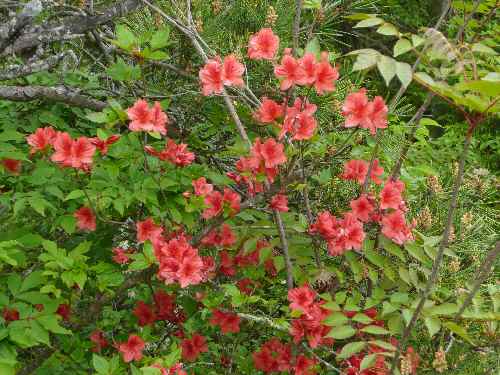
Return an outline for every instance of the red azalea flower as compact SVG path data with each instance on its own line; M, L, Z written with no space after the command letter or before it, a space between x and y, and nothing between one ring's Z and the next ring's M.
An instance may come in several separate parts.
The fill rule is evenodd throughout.
M95 152L96 148L92 143L90 138L83 137L73 140L69 134L65 132L59 132L53 144L55 152L51 157L51 160L60 164L65 167L71 167L84 170L88 170L92 163L93 156Z
M55 312L59 315L66 321L69 321L71 314L71 307L67 304L60 304Z
M244 65L239 62L235 55L229 55L224 58L222 69L222 77L224 85L229 86L244 86L244 82L242 78L245 69Z
M290 289L288 292L288 299L290 302L290 310L296 310L300 311L304 313L308 313L309 309L312 305L316 296L316 292L309 287L306 283L304 286L297 288Z
M253 283L253 281L252 280L248 278L244 278L244 279L239 280L236 284L239 290L243 293L247 295L251 295L253 293L253 289L250 288L250 287Z
M207 182L205 177L201 177L196 180L193 180L192 183L195 193L195 195L200 196L205 196L213 191L213 185L208 183Z
M147 220L136 222L137 236L137 240L140 244L146 241L146 240L150 240L151 242L155 241L159 237L160 237L163 231L163 228L155 224L151 217L146 219Z
M274 122L278 119L283 116L284 110L283 105L278 104L273 100L266 98L268 97L263 97L262 102L258 110L254 114L254 118L258 121L265 124Z
M315 375L316 371L312 370L311 367L315 366L317 363L317 361L309 358L304 355L298 355L296 359L294 368L295 370L294 375Z
M220 264L219 271L223 274L227 276L233 276L237 273L234 267L234 261L227 251L224 250L219 253L220 257Z
M241 198L239 194L228 188L224 188L223 199L224 202L228 204L230 209L231 209L231 215L233 215L239 212L240 210L240 206Z
M277 194L272 197L270 205L270 208L277 211L283 212L287 212L289 211L288 204L288 199L286 195L282 194Z
M361 195L358 199L350 201L352 212L357 219L363 222L367 222L370 221L370 216L373 212L375 208L368 197L365 195Z
M191 362L195 360L201 353L209 351L206 342L205 337L204 337L196 333L192 335L191 339L185 339L181 342L182 354L182 358L186 360Z
M250 37L248 48L248 57L251 59L259 60L257 59L273 60L277 51L279 47L279 37L273 33L272 29L268 28L263 28L258 32Z
M218 215L222 212L223 206L223 195L219 192L214 190L206 196L204 202L208 207L203 211L202 216L205 219L209 219Z
M383 209L392 208L396 210L402 208L400 207L405 204L401 195L404 190L405 186L403 182L399 180L394 181L390 180L384 186L380 194L380 208Z
M21 171L21 162L22 161L13 159L7 158L3 159L2 160L2 164L6 170L15 175L18 175Z
M92 144L100 151L101 155L106 155L108 151L108 146L113 144L119 140L120 139L120 135L111 135L111 136L106 139L107 140L102 140L99 138L90 138Z
M304 84L308 85L312 85L316 80L316 76L317 62L315 57L314 54L310 53L306 53L300 60L299 58L299 63L304 73L304 81L303 79Z
M4 307L2 314L3 317L6 322L8 323L10 322L19 320L20 316L18 310L14 308L12 308Z
M411 228L407 225L404 214L401 210L396 210L392 212L383 216L382 219L382 228L381 232L388 238L389 238L397 244L401 245L410 240L413 240L413 235L411 231Z
M173 320L175 307L175 296L167 293L162 290L157 290L154 295L153 298L155 302L157 319L160 320Z
M210 324L216 326L220 326L221 330L223 334L230 333L238 333L240 330L239 323L240 325L240 317L234 313L226 312L217 309L212 311L212 317L210 320Z
M80 230L87 231L96 231L96 219L94 214L89 207L84 206L75 211L73 214L77 221L77 225Z
M316 65L315 74L315 80L314 85L316 90L319 95L321 95L325 92L331 92L335 90L335 82L338 80L339 76L338 70L331 66L327 59L322 59L324 60Z
M219 57L214 58L216 59L210 59L200 71L199 76L202 86L202 91L203 95L207 96L213 93L218 94L222 93L224 87L222 71L223 71L223 67Z
M104 335L104 334L105 333L100 330L96 330L92 332L90 336L90 340L93 342L95 346L91 349L94 352L99 353L103 350L102 349L106 348L109 344Z
M252 149L252 155L258 158L264 162L265 168L273 168L278 166L286 162L286 157L284 153L284 146L272 138L266 139L264 143L261 143L259 138L257 138Z
M145 346L144 342L139 336L135 335L130 335L127 342L119 344L118 349L122 354L124 362L128 363L132 361L137 360L137 361L141 360L143 356L142 352Z
M115 255L112 257L113 261L117 263L118 264L122 264L122 265L127 263L131 260L130 259L127 255L127 251L125 249L118 247L112 250Z
M134 310L133 309L133 314L137 317L139 326L147 326L145 325L153 324L156 320L156 315L153 311L152 308L143 301L138 301Z
M182 288L199 283L203 280L204 274L204 264L202 259L199 255L197 249L192 247L184 236L181 235L168 241L157 241L153 243L155 255L159 262L158 278L164 280L167 285L178 281Z
M148 104L145 100L141 99L135 102L133 106L127 109L127 114L130 121L129 126L129 130L136 132L144 131L149 132L158 132L164 136L167 132L166 125L168 121L167 115L162 110L159 102L155 102L152 108L150 109Z
M53 128L49 126L50 127L39 128L32 134L26 137L27 142L31 147L30 154L33 154L39 151L43 152L50 147L51 147L57 136L57 132Z
M306 79L305 73L299 61L289 54L285 54L282 58L281 65L275 66L274 70L275 76L282 79L280 87L283 91L287 90L294 85L301 85L306 84L307 80Z
M369 167L369 163L365 161L361 160L349 160L344 166L344 170L341 178L348 180L356 180L359 184L363 184ZM371 172L370 177L376 184L382 183L378 177L382 175L384 171L379 165L378 159L375 159L372 168Z

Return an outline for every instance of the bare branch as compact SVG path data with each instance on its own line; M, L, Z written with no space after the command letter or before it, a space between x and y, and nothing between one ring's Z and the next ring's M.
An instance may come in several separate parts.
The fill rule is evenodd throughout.
M28 48L31 48L43 43L72 39L79 37L101 25L115 19L123 16L143 6L143 3L139 0L124 0L106 9L102 14L93 16L85 15L81 15L65 18L61 23L49 23L43 26L37 25L29 28L9 47L0 55L5 55L15 53Z
M76 90L63 86L48 87L42 86L0 86L0 99L4 99L12 101L30 101L38 99L54 101L85 108L88 108L96 111L100 111L106 107L107 103L80 94Z
M68 55L73 54L73 52L69 50L60 53L56 55L51 56L43 60L39 60L34 62L30 64L22 65L14 65L10 66L4 71L0 71L0 80L8 80L26 76L37 72L50 70L59 64L59 63L64 57Z
M42 10L42 6L40 0L32 0L25 5L23 9L19 14L12 18L7 23L0 27L0 53L17 38L24 28L28 26L32 22L33 18L39 14Z

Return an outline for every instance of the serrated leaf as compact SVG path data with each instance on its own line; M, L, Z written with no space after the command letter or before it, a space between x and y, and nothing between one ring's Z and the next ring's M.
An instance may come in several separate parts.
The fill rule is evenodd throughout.
M382 24L384 22L383 19L382 19L375 17L370 17L359 22L353 27L356 28L362 28L371 27Z
M341 351L336 358L340 359L344 359L349 358L353 355L361 351L366 347L367 343L365 342L353 342L344 346Z
M402 84L405 88L411 83L413 75L412 69L410 65L406 63L398 62L396 64L396 74L398 78Z
M395 43L395 44L393 48L393 56L396 57L401 55L411 50L412 48L412 44L408 39L402 38Z
M377 62L377 67L379 71L383 77L387 86L389 85L391 80L392 80L396 73L396 61L393 59L389 57L382 55L378 61Z
M341 325L343 326L337 326L332 328L330 332L327 335L327 337L331 337L335 339L340 339L338 340L345 339L351 337L356 334L356 330L350 326L346 325Z

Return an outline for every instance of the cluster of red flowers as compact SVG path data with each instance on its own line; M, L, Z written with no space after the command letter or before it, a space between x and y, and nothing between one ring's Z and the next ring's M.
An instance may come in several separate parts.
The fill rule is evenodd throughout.
M90 170L93 161L93 157L97 148L104 156L108 151L108 146L119 140L120 135L113 135L104 140L97 138L80 137L74 140L67 132L60 132L50 127L39 128L32 134L26 137L27 142L31 147L30 154L32 155L38 152L45 152L53 147L54 151L50 159L64 167L70 167L86 171Z
M199 76L202 86L202 93L206 96L213 94L219 94L223 92L225 86L243 86L244 84L242 77L245 69L243 64L239 62L235 55L230 55L225 57L223 61L218 56L213 59L209 59L203 68L199 71Z
M168 139L163 150L157 152L152 146L145 146L144 149L147 153L158 158L163 161L168 161L173 164L177 166L183 167L188 165L192 163L195 158L195 154L187 149L187 144L176 144L172 139Z
M190 339L185 339L181 342L182 356L183 359L190 362L195 361L198 356L202 353L208 351L208 346L207 346L205 337L198 334L194 333Z
M310 226L310 234L320 234L328 243L328 248L331 255L340 255L349 250L353 249L360 250L365 236L363 223L376 222L382 226L381 230L384 235L400 245L409 240L413 239L410 226L406 223L405 214L407 210L402 194L404 190L404 183L398 180L394 181L388 179L380 192L378 201L372 194L364 194L350 202L351 211L344 214L342 219L338 219L328 212L320 213L315 223ZM368 163L362 160L350 160L345 164L343 173L341 177L348 180L355 180L362 185L368 172ZM378 160L375 159L370 177L377 185L382 182L379 178L383 173L383 169L378 164Z
M229 312L225 312L218 309L212 311L212 317L210 320L210 324L215 326L219 326L223 334L230 333L238 333L240 330L240 318L237 314Z
M141 360L143 356L142 352L145 346L145 342L139 336L135 335L130 335L127 341L122 343L118 344L117 348L122 354L124 362L128 363L137 360L137 361Z
M328 60L328 53L324 52L321 57L321 61L318 62L312 53L306 53L302 58L297 59L292 56L289 49L285 49L284 54L281 61L281 65L275 65L274 72L276 76L281 79L281 90L287 90L294 85L310 86L314 86L318 94L334 91L335 87L335 83L339 77L338 70L331 66Z
M135 132L139 132L143 131L148 132L157 132L165 136L167 132L166 126L168 122L168 116L163 112L159 102L155 102L151 109L145 100L141 99L135 102L133 106L127 109L127 114L130 121L129 125L129 129Z
M215 229L211 231L202 239L201 243L206 246L229 247L233 245L237 239L229 224L223 224L219 230Z
M262 345L262 347L252 355L255 368L266 373L292 371L296 375L313 375L317 373L313 368L317 362L313 359L308 358L304 355L300 354L295 357L292 354L291 345L283 343L276 338L273 338Z
M170 284L176 282L183 288L189 285L194 285L203 281L205 276L205 264L197 249L191 246L184 235L180 235L167 241L162 238L158 238L153 243L155 255L159 262L158 278L164 280L165 284Z
M225 204L229 209L230 215L234 215L238 213L240 209L241 198L239 194L228 188L224 188L223 194L218 191L214 190L207 194L204 199L204 202L207 207L202 214L203 219L209 219L215 217L219 215L223 212Z
M274 138L269 138L262 142L258 137L254 143L249 157L241 157L236 164L236 168L240 174L230 172L227 175L237 183L243 183L247 185L250 194L258 193L263 191L263 184L259 181L259 176L265 175L268 181L272 183L278 172L278 166L285 163L287 159L284 150L283 144L276 142Z
M369 129L372 135L376 134L376 129L380 129L387 128L387 119L388 109L382 97L377 96L370 102L366 94L366 89L362 89L357 92L348 95L342 108L342 113L345 118L345 127L360 127L364 129Z
M75 211L73 215L77 221L77 226L80 230L85 231L96 231L96 219L94 213L89 207L83 206Z
M316 222L310 226L310 234L319 234L328 242L328 249L331 255L340 255L349 250L353 249L360 250L365 237L365 233L363 229L363 225L357 218L353 212L345 213L342 219L338 219L325 210L319 214Z
M155 292L153 296L154 306L149 305L142 301L138 301L134 310L133 309L133 314L137 317L139 326L144 326L152 324L158 321L168 321L175 324L182 323L185 319L184 313L180 310L176 309L175 296L167 293L161 290Z
M333 345L334 339L326 337L331 330L331 327L322 324L322 321L330 315L330 311L322 307L323 301L315 301L317 295L315 291L311 289L307 284L301 287L289 290L288 295L291 310L299 311L301 314L298 318L293 320L290 332L294 339L294 343L299 343L303 338L307 339L310 347L315 348L320 345Z

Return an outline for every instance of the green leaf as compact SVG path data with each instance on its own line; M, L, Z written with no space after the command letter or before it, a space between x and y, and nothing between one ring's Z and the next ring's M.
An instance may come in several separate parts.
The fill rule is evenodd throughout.
M372 340L374 341L369 341L369 343L377 346L389 351L396 351L397 348L393 345L387 342L379 340Z
M99 374L108 374L109 370L109 364L107 360L103 357L100 356L96 354L93 354L92 360L93 366Z
M165 27L161 29L154 33L150 40L150 45L152 50L154 50L162 48L168 45L169 43L170 29L167 25Z
M491 97L495 97L500 95L500 84L499 82L483 80L472 81L462 82L454 86L457 89L461 91L473 91L483 95Z
M391 80L392 80L396 73L396 61L393 59L389 57L382 55L379 60L378 59L377 66L379 71L383 77L387 86L389 85Z
M357 71L367 69L372 67L377 64L377 61L379 54L377 51L372 50L368 50L366 51L358 54L355 62L352 69L353 71Z
M472 51L475 52L484 53L486 54L497 55L497 52L493 49L481 43L474 43L472 46Z
M45 216L46 201L44 199L38 198L31 198L30 200L30 204L34 210L38 213L43 216Z
M391 241L385 237L381 236L380 239L382 243L384 250L400 259L404 262L406 262L406 258L401 248L396 244Z
M139 66L133 66L126 64L122 58L118 58L116 63L107 68L106 73L112 78L117 81L131 81L139 79L141 76L141 71Z
M349 358L353 355L359 352L365 348L367 344L366 342L353 342L348 344L343 347L340 353L337 357L339 359L344 359Z
M318 60L320 59L321 51L321 49L318 38L316 37L313 38L313 39L308 42L305 48L305 53L312 53L316 58Z
M426 317L424 320L426 326L429 332L430 337L432 337L439 331L441 327L441 323L439 319L440 318L432 317Z
M79 190L74 190L68 194L64 200L66 201L70 200L77 199L84 196L85 194L83 191L78 189Z
M125 50L131 51L134 46L138 44L138 41L136 37L128 27L120 24L116 26L116 41L112 41L121 48Z
M397 62L396 65L396 74L398 78L402 84L405 88L411 83L413 74L411 66L407 63Z
M391 333L387 330L385 328L374 325L370 325L361 329L361 331L367 333L377 335L381 335L387 334Z
M471 338L468 334L466 330L461 326L460 326L453 322L444 322L443 325L451 331L461 337L467 341L472 345L475 345L474 341Z
M23 281L21 285L20 292L24 292L28 290L32 289L42 284L46 281L46 279L43 275L43 271L34 271L29 274Z
M360 365L360 371L362 371L372 367L375 363L376 359L379 354L375 353L371 354L370 354L364 357Z
M304 0L302 5L302 9L314 9L318 10L322 8L322 1L320 0Z
M56 315L41 315L43 316L39 316L36 320L45 328L51 332L57 334L72 334L72 332L60 326Z
M155 60L164 60L168 58L169 56L166 52L162 51L151 51L153 52L144 53L144 57L148 59Z
M425 254L423 248L414 242L407 242L404 246L406 251L413 257L418 260L423 264L428 267L432 267L432 263L431 261Z
M331 314L325 319L323 320L323 324L329 326L340 326L344 325L348 322L348 318L341 312L336 311Z
M425 315L430 316L445 315L450 316L456 313L459 309L458 305L451 303L443 303L443 304L424 309L424 311L423 311Z
M402 38L395 43L394 48L393 56L396 57L401 55L409 51L413 48L411 43L408 39Z
M351 337L356 334L356 330L350 326L346 325L341 326L333 327L329 333L328 332L327 337L331 337L335 339L340 339L338 340L345 339Z
M399 36L400 33L399 32L395 26L389 23L384 23L377 29L377 33L384 35L393 36Z
M426 41L425 40L425 39L417 35L413 34L411 36L413 46L416 47L417 47Z
M355 28L362 28L371 27L382 24L384 21L385 20L375 17L370 17L370 18L363 20L357 23L354 27Z
M77 222L75 217L71 215L66 215L62 217L61 216L60 222L61 226L68 234L72 234L75 232L76 228L76 224Z
M364 324L370 324L372 321L372 319L366 315L362 313L358 313L351 319L354 321Z

